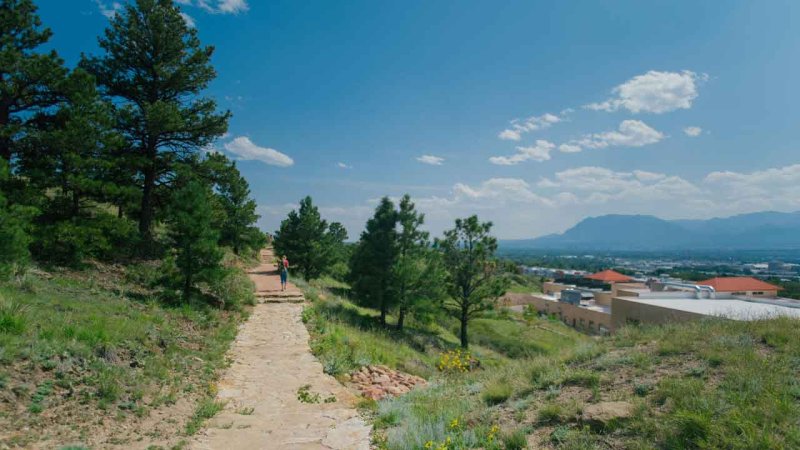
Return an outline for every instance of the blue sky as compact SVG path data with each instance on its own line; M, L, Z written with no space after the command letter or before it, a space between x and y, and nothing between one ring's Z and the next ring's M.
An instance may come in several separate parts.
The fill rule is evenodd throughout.
M326 218L343 222L355 238L380 197L412 194L434 234L451 225L454 218L475 213L495 223L495 233L502 238L525 238L563 230L586 216L613 213L653 214L666 218L702 218L765 210L800 211L799 86L796 75L800 66L800 2L594 1L511 2L347 1L180 0L182 9L205 43L217 47L213 61L219 75L208 92L234 114L228 135L215 146L237 160L259 203L263 228L273 230L301 197L311 194ZM55 33L51 44L73 66L82 52L98 54L96 40L121 2L92 0L38 0L41 18Z

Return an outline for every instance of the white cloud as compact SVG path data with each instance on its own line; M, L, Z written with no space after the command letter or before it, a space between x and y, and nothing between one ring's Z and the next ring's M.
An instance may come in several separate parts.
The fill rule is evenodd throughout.
M534 202L545 204L549 201L531 191L528 183L523 180L514 178L493 178L483 182L480 186L474 188L462 183L457 183L453 189L456 200L460 199L481 200L488 199L493 201Z
M709 173L703 180L706 187L714 193L714 197L722 200L721 204L727 212L747 212L769 210L795 210L800 209L800 163L788 166L754 171L749 173L728 171L717 171Z
M547 113L540 116L534 116L523 119L515 119L510 122L511 127L500 132L498 135L499 139L518 141L521 139L521 135L533 131L542 130L550 127L554 124L563 120L559 117L549 113Z
M181 17L183 18L186 24L189 28L194 28L196 27L196 23L194 19L189 15L183 12L180 12Z
M418 157L417 156L416 160L422 163L430 165L434 165L438 166L442 165L445 160L441 157L430 155L422 155Z
M639 147L656 143L665 138L664 134L652 128L643 122L638 120L624 120L616 131L610 131L586 135L579 139L570 141L566 144L562 144L560 151L577 152L584 148L597 149L619 146L626 147Z
M294 164L293 159L286 155L276 150L270 148L260 147L252 142L248 137L238 137L223 145L228 152L235 154L241 160L257 160L272 165L283 167L288 167Z
M560 151L566 153L574 153L581 152L582 150L581 146L570 144L565 144L567 143L559 145L559 149Z
M590 110L614 111L623 108L633 113L638 113L642 112L659 114L681 109L689 109L698 95L697 87L699 82L707 80L708 76L704 74L699 75L691 71L686 70L681 72L669 72L649 71L645 74L636 76L613 89L615 96L600 103L594 103L583 106Z
M117 13L122 10L123 6L122 4L116 1L112 2L109 4L101 0L94 0L100 10L101 14L110 19L116 16Z
M696 137L700 135L703 131L701 127L694 126L690 126L683 129L684 133L688 136L692 137Z
M249 11L249 6L246 0L196 0L196 6L200 7L211 13L220 14L237 14ZM188 4L187 0L186 4Z
M342 169L351 169L354 168L350 165L346 164L342 162L338 162L336 166Z
M550 152L555 148L555 144L552 143L545 140L537 140L535 145L527 147L516 147L517 153L511 156L498 156L490 157L489 160L492 164L501 165L515 165L522 162L530 160L541 162L551 159Z
M503 238L525 238L563 230L589 216L608 214L650 214L667 219L684 218L704 218L767 210L794 211L800 209L800 164L748 172L720 171L710 173L696 183L672 174L641 170L621 171L597 166L577 167L557 172L532 185L522 178L491 178L479 183L455 183L447 195L414 196L414 203L426 216L426 227L434 236L451 227L455 218L478 214L481 220L490 220L496 223L492 233ZM348 227L351 237L356 238L376 205L367 201L353 205L325 205L319 207L326 219L340 221ZM259 211L274 228L294 205L276 205L272 207L260 206ZM405 191L398 187L392 196L396 198Z

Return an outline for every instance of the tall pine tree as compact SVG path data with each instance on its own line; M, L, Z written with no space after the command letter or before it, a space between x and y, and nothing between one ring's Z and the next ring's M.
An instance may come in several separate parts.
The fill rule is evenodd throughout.
M176 184L179 186L173 193L167 215L170 228L170 237L176 252L176 263L180 276L180 285L184 301L188 301L195 289L197 283L204 282L213 283L225 275L221 264L223 253L218 246L218 233L212 226L212 211L210 203L211 192L207 185L183 173Z
M0 157L14 169L14 165L21 152L18 146L21 138L26 135L31 128L36 128L38 114L53 106L60 100L59 87L66 74L63 62L54 51L42 54L36 50L48 41L52 34L50 30L42 27L40 18L36 14L37 9L31 0L3 0L0 4Z
M300 203L299 209L291 211L286 219L282 221L280 228L275 234L272 245L279 256L287 255L291 265L299 270L303 277L309 280L317 278L327 271L335 262L337 246L342 244L341 240L346 239L346 233L342 234L339 230L344 228L339 224L335 223L329 225L321 216L317 207L313 205L312 197L305 197Z
M393 271L398 252L396 224L399 218L393 203L388 197L384 197L378 205L372 218L369 219L351 258L351 286L353 294L362 304L380 310L380 323L385 326L388 312L394 306L397 299Z
M408 313L431 312L433 308L443 297L445 276L437 253L432 252L430 248L429 234L420 228L424 223L424 214L417 212L410 196L406 195L400 201L397 212L398 224L396 260L393 269L395 288L397 297L398 311L397 329L402 330Z
M445 232L443 238L436 241L436 247L441 251L445 267L448 273L447 287L450 298L444 306L460 320L460 341L463 348L468 348L468 323L478 314L493 307L491 301L504 294L507 287L507 280L502 274L495 253L497 249L497 239L490 235L492 222L481 223L475 215L468 218L456 220L454 228Z
M220 243L231 247L235 254L239 255L243 252L258 250L266 244L265 236L255 225L260 216L256 212L257 204L252 198L248 182L241 174L237 168L235 163L222 154L217 152L208 154L201 164L201 172L215 187L215 196L220 212L219 222L218 226L221 230Z
M106 53L100 57L83 58L81 65L94 75L105 94L111 98L116 106L117 127L127 141L128 155L122 163L136 166L141 194L138 216L140 235L144 242L151 242L154 222L160 200L169 193L160 191L168 186L177 165L226 132L230 112L217 113L215 101L200 95L217 74L209 62L214 48L201 45L195 29L188 27L172 0L138 0L113 18L99 44Z

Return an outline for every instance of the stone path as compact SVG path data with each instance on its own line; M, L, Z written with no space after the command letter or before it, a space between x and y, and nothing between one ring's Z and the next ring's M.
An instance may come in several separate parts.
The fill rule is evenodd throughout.
M250 272L259 302L247 322L243 324L229 354L233 362L219 383L218 400L226 402L225 409L208 422L205 429L200 432L190 448L197 450L236 449L294 449L369 450L371 428L362 420L354 407L356 397L333 378L323 373L322 366L311 353L308 342L309 335L301 320L303 293L290 283L285 293L280 291L279 279L271 250L264 250L261 256L262 264ZM305 385L310 385L309 392L325 399L334 396L337 401L329 403L305 403L298 400L298 390Z

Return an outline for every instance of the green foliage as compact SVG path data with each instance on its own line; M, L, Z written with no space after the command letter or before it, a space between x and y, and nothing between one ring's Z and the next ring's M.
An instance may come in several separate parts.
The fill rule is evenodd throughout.
M31 240L28 233L31 210L17 205L10 206L0 189L0 281L25 265L29 259L29 253L28 246ZM0 158L0 188L9 177L7 162Z
M20 335L24 333L27 326L26 309L21 303L11 300L7 300L0 297L0 333L3 333L15 335Z
M314 206L311 197L307 197L302 200L298 211L292 210L286 219L282 221L280 228L275 234L273 245L277 255L282 256L286 255L292 267L296 267L305 279L310 280L318 278L336 263L337 251L347 237L343 227L337 223L329 224L321 218L318 208Z
M36 52L40 47L48 42L52 34L50 30L42 27L40 18L36 14L37 8L31 0L4 0L0 9L0 57L2 67L0 81L0 159L9 164L21 155L24 142L19 138L36 129L40 120L39 113L45 112L59 101L59 86L62 82L66 73L63 63L54 50L48 53Z
M396 236L397 240L397 256L393 269L393 281L396 286L398 309L398 318L397 329L402 330L406 314L413 314L417 316L432 315L445 295L445 289L444 282L446 277L439 253L432 251L430 247L429 234L419 228L424 224L424 215L417 212L409 196L405 195L400 202L397 214L399 230Z
M492 301L505 293L508 284L506 279L501 275L498 262L494 255L497 249L497 240L489 234L492 226L492 222L480 223L476 215L465 219L457 219L454 228L445 232L444 238L436 241L436 248L442 252L444 265L448 273L447 286L451 298L444 304L460 321L460 338L462 347L467 348L469 344L468 335L468 325L470 320L480 313L492 308Z
M510 398L514 390L507 380L499 379L500 380L495 380L486 385L482 393L482 398L485 403L491 406L503 403Z
M195 29L188 27L179 10L171 0L138 0L132 4L128 4L114 17L99 44L104 53L102 57L88 57L81 60L81 66L95 76L104 93L115 105L116 127L126 138L123 152L118 157L119 162L134 169L133 178L141 193L138 209L139 229L144 244L151 243L158 199L167 196L171 184L166 181L173 176L178 164L225 132L230 113L216 113L216 102L199 95L217 75L209 62L214 49L201 45Z
M176 251L175 263L178 269L180 276L179 284L182 290L183 300L188 301L198 282L213 283L224 276L224 272L221 266L223 251L217 246L218 232L212 228L212 212L209 200L211 194L209 189L196 180L189 178L181 181L183 185L175 191L170 204L168 220L170 227L170 236Z
M260 216L256 212L257 204L250 196L249 184L236 167L235 162L231 161L223 154L215 152L207 155L197 169L214 185L214 198L219 205L220 213L219 223L215 226L220 229L220 244L230 246L237 256L246 252L251 253L261 249L266 245L266 236L254 226Z
M397 232L396 228L398 216L393 203L388 197L384 197L376 208L374 215L368 222L352 255L350 263L351 271L351 287L353 295L363 305L371 307L380 311L380 323L385 326L388 312L397 302L397 291L394 282L393 272L395 261L398 255Z
M32 249L38 259L50 263L68 266L78 266L87 259L92 258L109 261L130 255L134 248L138 236L134 222L126 218L121 218L100 212L91 217L76 217L66 220L39 224L36 229Z
M210 398L208 398L201 401L191 419L187 423L185 429L185 434L190 436L195 434L202 426L205 421L213 417L224 408L224 403L216 401Z

